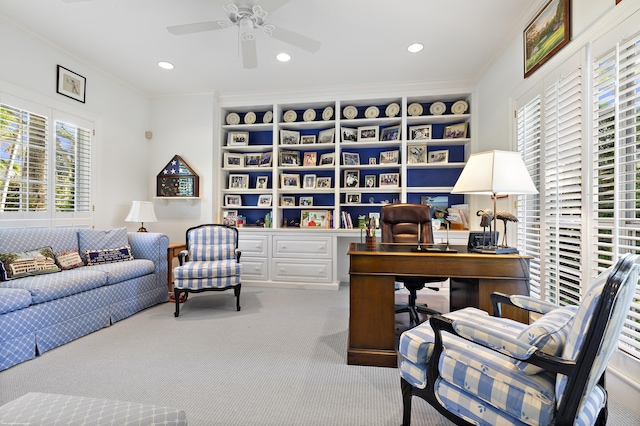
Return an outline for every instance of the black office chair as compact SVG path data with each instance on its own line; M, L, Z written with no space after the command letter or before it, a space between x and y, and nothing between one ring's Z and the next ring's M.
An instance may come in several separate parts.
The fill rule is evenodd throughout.
M434 244L431 209L429 205L404 203L402 204L391 204L383 206L381 210L381 231L383 243L401 243L417 245L418 239L418 226L420 230L420 244ZM432 278L405 276L396 276L396 282L402 283L409 292L408 304L396 305L396 313L408 312L410 316L410 323L417 326L420 322L419 312L430 316L440 313L430 308L425 304L416 305L417 291L426 287L435 291L439 291L439 287L425 285L429 283L444 281L448 278Z

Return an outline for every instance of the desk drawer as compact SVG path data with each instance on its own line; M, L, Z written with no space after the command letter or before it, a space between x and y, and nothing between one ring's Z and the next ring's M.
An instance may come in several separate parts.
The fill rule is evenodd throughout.
M327 259L332 259L332 246L330 237L314 237L308 238L298 237L274 236L273 241L273 257L300 258Z
M268 267L269 263L266 258L257 258L249 257L245 258L243 254L241 257L242 271L241 275L242 279L253 280L257 280L264 281L268 280Z
M240 236L239 242L238 246L242 253L241 258L241 262L246 256L253 257L267 257L268 243L268 236L264 235L249 235L245 234Z
M281 281L308 282L328 283L332 281L332 260L320 260L312 261L301 259L274 259L274 264L273 279Z

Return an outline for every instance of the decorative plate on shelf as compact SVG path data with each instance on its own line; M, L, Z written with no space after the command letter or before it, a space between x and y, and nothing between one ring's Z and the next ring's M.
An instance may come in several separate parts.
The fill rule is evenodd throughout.
M379 109L375 106L369 106L365 111L365 117L368 118L377 118L379 115Z
M411 116L420 116L423 112L423 106L418 103L413 103L408 106L408 114Z
M227 124L232 125L236 125L240 123L240 118L238 114L236 113L230 113L226 116L226 120Z
M332 107L330 105L323 110L322 116L323 120L327 121L332 119L334 111Z
M451 110L453 114L463 114L467 111L468 107L468 103L467 102L463 100L459 100L452 105Z
M389 117L394 117L400 112L400 108L399 104L395 103L390 103L387 107L385 111L386 116Z
M316 113L315 110L311 109L306 109L303 115L303 120L306 121L314 121L316 117Z
M244 123L247 124L254 124L256 121L256 114L253 112L249 112L245 114L244 119Z
M273 118L273 112L271 111L266 111L263 117L263 122L266 123L271 123L271 122Z
M287 111L286 111L283 117L284 121L287 122L295 122L297 118L297 113L293 110L289 110Z
M446 105L442 102L434 102L430 107L429 112L433 115L441 115L445 112L446 108Z
M343 109L343 115L348 119L353 119L357 117L358 113L357 108L354 106L348 106Z

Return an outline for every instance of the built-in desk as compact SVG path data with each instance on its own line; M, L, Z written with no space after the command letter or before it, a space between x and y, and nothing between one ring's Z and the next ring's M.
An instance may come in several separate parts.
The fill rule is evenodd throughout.
M410 250L416 247L400 244L377 244L376 250L366 250L365 244L353 243L349 246L350 266L350 305L349 336L347 360L349 364L396 367L394 286L395 276L443 277L451 278L450 301L452 310L467 306L474 306L491 313L490 293L497 291L508 294L529 294L529 256L512 255L493 255L466 253L466 246L452 246L458 253L417 253ZM504 307L503 316L527 323L528 316L526 312L512 308Z

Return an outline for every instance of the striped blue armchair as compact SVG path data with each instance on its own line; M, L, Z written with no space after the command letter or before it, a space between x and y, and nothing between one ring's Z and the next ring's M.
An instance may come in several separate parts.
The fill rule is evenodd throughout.
M540 318L529 325L494 316L474 308L466 308L441 316L432 316L430 321L403 333L399 343L401 382L403 398L403 426L410 426L412 396L420 396L456 425L605 425L607 418L607 394L604 384L604 372L617 343L638 282L638 255L625 255L613 266L598 276L583 297L580 305L575 307L561 307L524 296L492 295L495 315L499 315L501 305L506 304L542 314Z
M236 299L236 311L241 310L239 302L241 287L241 268L240 257L241 253L238 249L238 230L232 227L216 224L206 224L188 229L186 233L186 245L187 249L179 254L179 266L174 269L174 281L175 317L179 317L180 303L180 296L184 294L183 302L191 292L196 293L207 291L221 291L233 289Z

